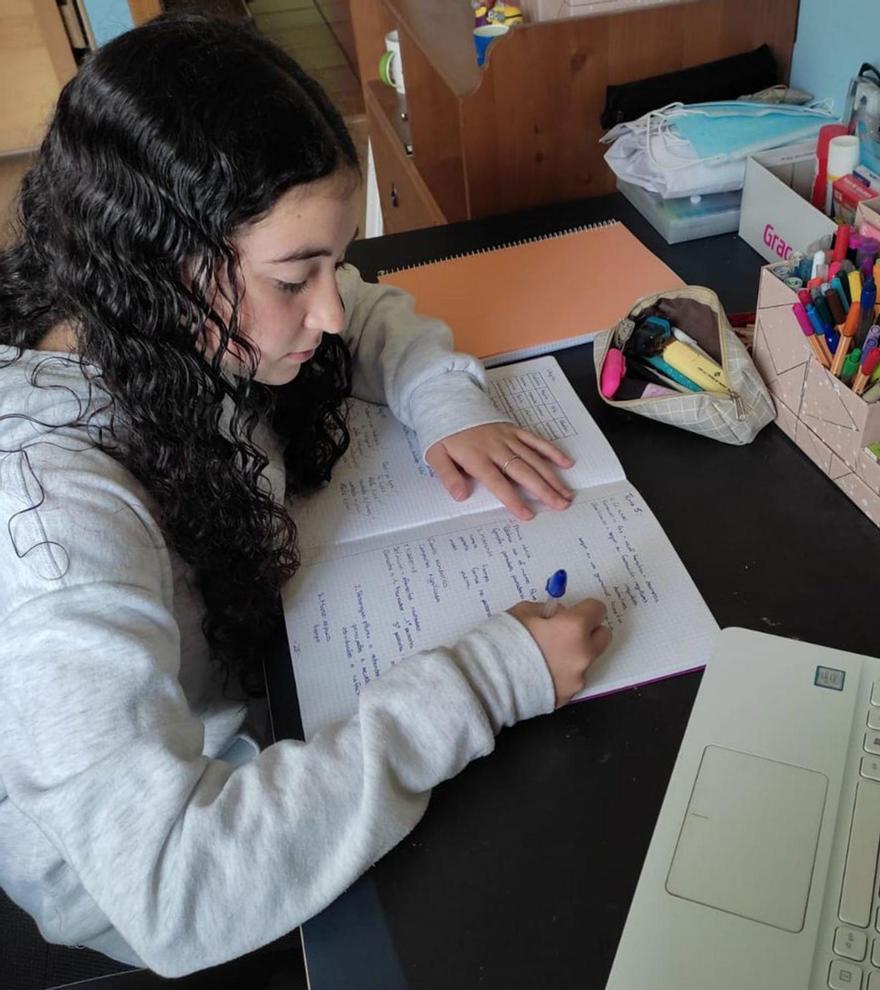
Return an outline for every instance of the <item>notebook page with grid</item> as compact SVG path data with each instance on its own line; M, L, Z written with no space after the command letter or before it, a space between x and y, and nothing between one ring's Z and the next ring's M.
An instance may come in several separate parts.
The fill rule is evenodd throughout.
M639 493L625 480L613 452L585 409L558 410L542 391L550 379L557 398L565 393L555 360L543 358L506 370L494 383L509 408L535 415L534 400L541 397L560 439L588 442L578 461L587 476L602 479L579 489L572 505L562 513L540 508L531 522L522 524L492 498L473 508L450 501L434 478L415 473L440 494L433 518L427 486L406 497L390 487L375 504L399 524L377 523L379 512L365 521L345 505L338 491L323 500L331 523L349 536L346 540L315 542L283 594L289 645L306 737L355 713L361 692L402 659L416 652L452 643L486 618L522 600L542 601L546 577L562 566L568 573L567 602L590 596L605 601L614 643L591 670L583 699L703 666L719 628L656 518ZM384 425L358 454L362 475L382 463L388 448ZM534 375L538 365L543 377L530 379L536 394L527 396L523 374ZM413 471L414 456L404 442L402 461ZM556 367L561 383L543 373ZM296 515L298 525L305 531L304 516Z
M398 422L387 406L352 400L349 418L350 448L334 468L330 484L309 498L291 500L291 508L300 531L302 548L327 547L460 515L473 514L502 506L498 499L478 483L467 500L455 504L424 461L415 433ZM554 443L577 462L571 469L558 473L573 491L624 479L624 471L610 445L577 396L554 357L545 357L487 371L489 392L497 408L517 424Z

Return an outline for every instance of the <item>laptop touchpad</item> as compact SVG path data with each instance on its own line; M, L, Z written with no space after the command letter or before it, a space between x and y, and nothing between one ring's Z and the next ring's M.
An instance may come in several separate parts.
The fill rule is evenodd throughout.
M704 753L665 885L670 894L792 932L802 930L827 789L827 778L821 773L760 757L709 745Z

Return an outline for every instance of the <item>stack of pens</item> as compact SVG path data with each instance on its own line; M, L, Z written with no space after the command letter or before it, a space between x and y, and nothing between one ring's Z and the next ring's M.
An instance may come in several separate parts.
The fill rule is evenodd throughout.
M698 340L655 311L648 310L631 322L629 335L622 341L619 328L616 340L622 346L609 348L603 365L600 386L603 396L619 401L696 392L710 392L739 400L730 388L726 374L720 362L720 342L717 332L710 341L707 331L704 339Z
M877 285L880 280L880 241L857 234L849 226L840 226L831 250L817 250L811 257L792 256L787 264L773 267L774 273L796 291L799 301L792 306L793 312L817 359L833 375L870 403L880 400L880 305L877 298Z

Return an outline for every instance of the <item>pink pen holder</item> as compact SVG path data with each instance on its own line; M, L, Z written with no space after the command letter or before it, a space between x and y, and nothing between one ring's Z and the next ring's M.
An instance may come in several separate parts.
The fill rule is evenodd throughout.
M762 269L756 318L753 358L773 397L777 412L776 423L814 462L875 524L880 526L880 465L865 448L868 444L880 441L880 402L868 403L821 365L797 323L792 307L798 300L797 294L772 273L770 265Z

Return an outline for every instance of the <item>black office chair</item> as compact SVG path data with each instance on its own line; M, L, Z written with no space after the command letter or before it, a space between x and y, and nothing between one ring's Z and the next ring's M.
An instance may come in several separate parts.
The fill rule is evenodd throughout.
M147 970L133 969L91 950L52 945L43 940L33 920L0 891L0 990L59 990L63 987L81 990L221 990L306 990L300 938L295 932L256 952L223 965L178 979L167 980Z

